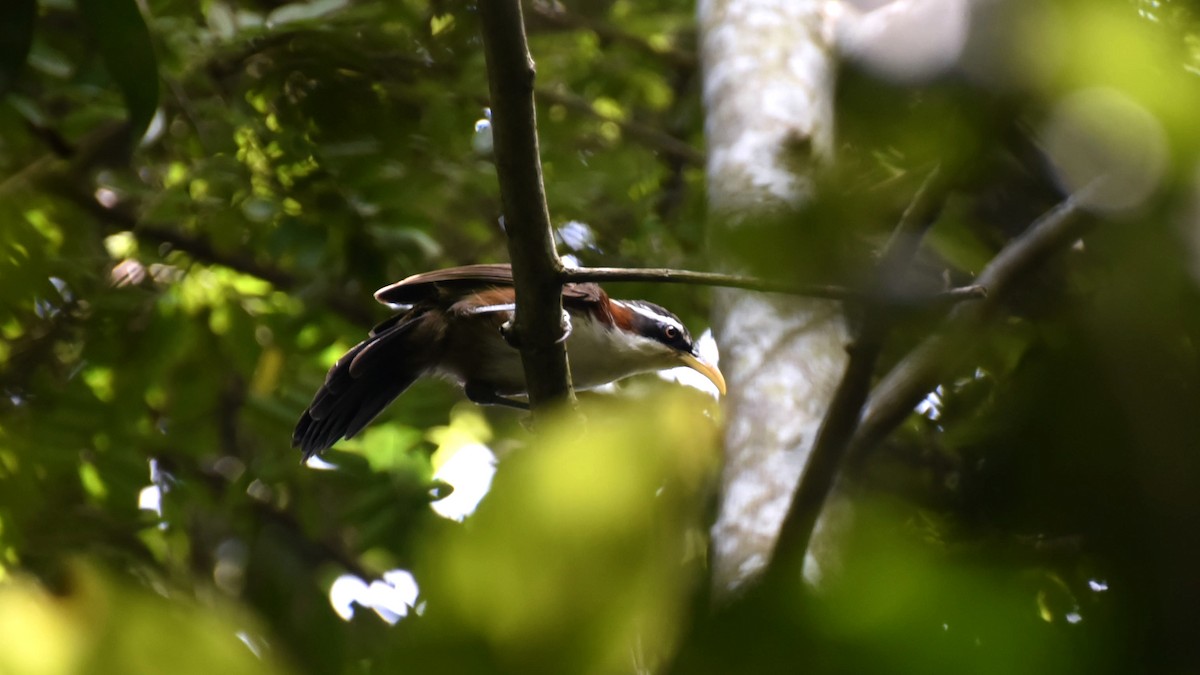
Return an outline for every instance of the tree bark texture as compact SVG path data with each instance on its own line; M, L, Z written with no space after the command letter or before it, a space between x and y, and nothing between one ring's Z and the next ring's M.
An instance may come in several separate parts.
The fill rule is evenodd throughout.
M780 297L745 291L722 291L717 295L714 323L731 387L727 408L726 455L719 512L712 531L712 562L716 595L726 595L759 575L771 557L780 526L824 414L846 365L844 320L840 304L822 299ZM707 176L710 210L715 228L750 228L756 217L796 208L812 194L811 176L796 171L795 147L811 148L811 167L832 149L833 53L823 27L822 3L811 0L702 0L698 5L706 112Z
M565 346L560 276L562 265L555 248L542 177L534 102L535 67L527 45L519 0L486 0L479 5L493 114L494 150L503 205L506 232L516 294L515 334L521 351L530 404L536 418L551 403L574 400Z

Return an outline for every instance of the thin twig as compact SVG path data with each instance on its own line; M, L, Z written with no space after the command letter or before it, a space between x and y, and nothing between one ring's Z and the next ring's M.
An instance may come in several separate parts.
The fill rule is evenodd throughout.
M559 277L563 283L598 282L640 282L673 283L735 288L762 292L846 301L867 301L872 292L836 285L810 284L796 284L740 275L662 268L579 267L563 269ZM911 302L899 300L905 296L889 290L885 296L893 307L934 302L955 302L980 299L988 296L986 287L979 284L950 289L931 296L915 297Z
M304 286L300 278L290 271L261 262L254 256L242 252L225 250L215 245L208 236L181 231L167 226L140 222L129 207L108 208L80 189L59 192L96 218L108 232L130 231L140 241L166 245L182 252L195 261L224 267L268 282L280 291L294 291ZM356 325L371 326L379 320L367 304L345 294L326 292L319 298L330 310Z
M94 217L107 233L131 230L136 237L145 241L167 244L202 262L219 265L268 281L281 290L293 290L301 285L299 279L288 271L262 263L254 257L243 253L222 250L202 235L187 233L169 227L141 222L130 203L112 209L101 204L83 188L89 183L82 178L98 167L112 163L123 154L128 141L128 128L125 122L102 125L74 146L72 155L65 159L49 153L0 183L0 197L34 189L52 192L66 199ZM326 294L323 300L333 311L355 324L371 326L376 318L364 305L345 295Z
M562 270L560 277L563 283L594 282L644 282L673 283L738 288L747 290L841 300L861 297L861 293L841 286L831 285L800 285L746 276L665 268L569 267Z
M208 264L218 265L268 282L281 291L293 291L303 286L300 279L290 271L263 263L254 256L240 252L221 250L205 235L185 232L166 226L140 222L129 204L111 208L102 205L92 196L73 185L58 185L57 193L92 215L109 234L129 230L140 241L167 245L186 254L194 260ZM321 299L332 311L356 325L370 326L377 322L377 318L367 305L343 294L327 293Z
M47 153L0 182L0 198L23 194L30 189L43 189L57 185L75 186L81 184L83 176L98 167L116 163L127 151L129 133L128 124L122 121L103 124L91 131L71 148L71 156L63 158L54 152Z
M535 68L527 46L520 0L487 0L478 4L482 30L492 107L494 150L504 211L509 254L512 264L517 306L514 331L521 353L530 404L536 417L549 403L574 400L563 335L561 285L559 276L563 267L555 248L542 177L534 101Z
M206 236L184 232L161 226L144 224L128 227L139 240L166 245L183 252L193 259L207 263L222 266L243 274L267 281L280 290L285 291L294 290L299 284L297 279L291 272L260 263L255 257L240 252L222 251Z

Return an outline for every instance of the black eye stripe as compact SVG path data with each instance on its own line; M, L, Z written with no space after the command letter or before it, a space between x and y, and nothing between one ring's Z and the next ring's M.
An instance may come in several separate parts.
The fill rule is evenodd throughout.
M679 350L690 351L692 347L691 336L676 315L658 305L643 301L616 301L633 311L632 321L635 331L645 337L652 339Z

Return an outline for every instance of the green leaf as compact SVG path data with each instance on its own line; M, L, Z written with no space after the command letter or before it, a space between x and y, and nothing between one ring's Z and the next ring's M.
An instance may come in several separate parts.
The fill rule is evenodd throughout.
M96 38L107 69L122 91L126 104L132 139L139 139L149 124L158 105L159 85L157 61L148 29L134 0L77 0L80 9Z
M283 5L272 11L268 16L268 25L275 26L291 23L316 20L344 8L348 5L348 0L316 0L312 2L291 3Z
M36 0L9 0L5 9L4 20L0 22L0 95L4 94L11 88L24 66L31 46L34 23L36 15Z

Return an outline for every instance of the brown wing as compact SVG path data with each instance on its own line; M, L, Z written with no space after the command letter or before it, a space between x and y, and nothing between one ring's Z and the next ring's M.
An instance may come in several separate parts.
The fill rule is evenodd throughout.
M607 323L611 323L608 306L608 296L598 284L588 282L563 285L562 291L564 304L585 307L591 311L599 313L608 317Z
M452 289L460 293L476 288L495 287L511 287L513 283L511 265L504 263L494 264L479 264L455 267L416 274L378 290L373 297L381 303L396 305L412 305L425 300L436 298L440 289ZM591 283L568 284L563 287L564 301L588 305L598 303L607 296L598 285Z
M457 290L467 290L474 287L505 286L513 286L511 266L507 264L478 264L443 269L412 275L400 281L380 289L375 294L376 300L385 304L408 305L436 297L439 288L451 287Z
M354 436L427 370L441 339L438 321L428 321L424 310L413 310L394 317L376 327L367 338L341 357L328 372L326 379L299 420L293 434L292 445L303 450L305 459L326 449L341 439Z

